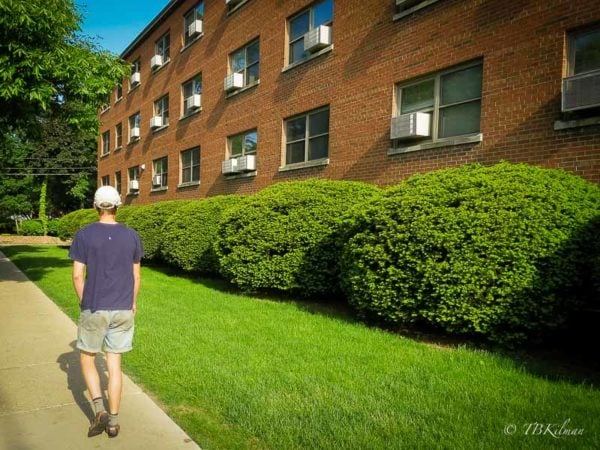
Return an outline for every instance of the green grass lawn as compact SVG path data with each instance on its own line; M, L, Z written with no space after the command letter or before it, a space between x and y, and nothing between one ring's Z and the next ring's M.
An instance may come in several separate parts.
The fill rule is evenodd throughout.
M316 313L301 303L267 300L240 295L224 284L215 281L171 275L155 268L143 267L134 350L123 358L126 372L159 400L168 413L204 449L237 449L250 448L293 449L492 448L600 448L600 392L596 386L539 375L507 357L481 350L432 346L331 315ZM68 252L63 248L20 246L1 249L71 317L76 319L79 309L71 285ZM568 429L583 429L582 436L552 436L539 424L562 423L568 420ZM556 435L560 427L549 427Z

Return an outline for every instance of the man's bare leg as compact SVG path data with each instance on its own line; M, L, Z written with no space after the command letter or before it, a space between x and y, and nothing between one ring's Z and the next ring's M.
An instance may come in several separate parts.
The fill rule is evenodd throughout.
M122 390L122 381L121 360L122 355L119 353L111 353L107 352L106 354L108 373L109 373L108 388L108 393L109 413L115 415L119 412Z
M80 360L82 372L89 392L92 400L98 398L102 396L100 384L99 374L98 374L95 363L95 353L91 353L83 351L80 351Z
M95 416L91 423L88 433L88 437L97 436L103 432L109 419L109 416L104 409L99 376L95 363L95 354L83 351L80 351L80 361L83 375L89 392L94 405Z

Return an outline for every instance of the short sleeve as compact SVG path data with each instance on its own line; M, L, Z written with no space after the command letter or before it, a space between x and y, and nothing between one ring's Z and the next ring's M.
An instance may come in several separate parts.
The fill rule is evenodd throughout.
M135 263L139 263L144 255L144 251L143 246L141 240L139 236L135 231L134 234L135 247L133 261Z
M81 231L76 233L69 251L69 256L72 260L80 262L87 265L87 256L85 244L84 240L82 236Z

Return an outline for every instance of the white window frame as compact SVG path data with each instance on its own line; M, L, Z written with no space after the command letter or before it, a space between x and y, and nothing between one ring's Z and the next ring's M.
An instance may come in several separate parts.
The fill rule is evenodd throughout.
M137 137L133 138L131 134L132 133L132 129L136 127L140 129L141 132L141 115L139 111L129 116L128 121L129 131L128 129L129 142L128 140L129 143L134 142L140 139L141 138Z
M123 132L122 122L119 122L115 127L115 150L122 148L122 130Z
M182 108L182 117L186 117L193 114L200 110L189 110L187 107L187 98L191 95L197 94L202 95L202 74L200 73L185 82L181 84ZM186 96L186 90L187 86L192 86L191 90L191 94Z
M284 149L284 160L285 162L284 167L289 166L301 165L317 161L324 161L329 158L330 144L330 126L331 128L330 105L325 106L284 119L285 146ZM323 112L324 111L328 111L329 117L329 127L327 132L312 136L310 134L310 123L309 118L311 115ZM327 155L324 157L312 159L308 159L309 153L309 144L311 139L319 138L319 137L327 136ZM287 131L287 125L289 121L296 120L303 117L305 118L305 134L303 139L298 139L291 141L288 140ZM300 142L304 141L304 160L296 162L288 162L287 158L288 152L288 145Z
M328 0L321 0L316 2L315 2L292 16L287 21L287 31L286 35L287 45L287 65L296 65L309 60L316 55L308 55L295 61L292 61L292 56L293 54L292 47L296 42L303 41L306 32L297 38L291 39L292 22L307 12L309 12L309 28L307 32L312 30L315 28L314 23L314 10L316 6ZM320 25L323 25L331 27L332 44L333 42L333 26L335 11L335 1L331 0L332 2L333 11L331 20ZM330 45L316 54L317 55L330 49L332 46Z
M395 107L397 116L402 115L402 89L418 85L430 80L434 80L434 102L433 106L417 110L410 112L426 112L431 114L431 138L422 140L425 142L441 142L467 136L475 136L481 134L481 113L482 93L477 97L450 104L441 105L441 80L443 76L477 66L481 67L482 75L482 86L483 84L483 60L477 60L437 72L428 75L405 83L396 84L396 103ZM477 102L477 100L480 104L480 117L479 130L465 134L439 137L439 124L440 110L462 104ZM401 148L408 145L404 142L398 142L394 145Z
M153 107L153 117L160 116L162 119L162 126L158 128L160 129L169 125L169 93L161 97L154 102Z
M244 83L244 87L252 86L259 83L260 79L260 41L258 37L243 46L233 52L229 54L228 75L235 73L239 73L243 75ZM234 56L242 52L244 53L244 67L240 70L234 72L233 67ZM258 47L258 59L254 62L248 65L248 49L256 43ZM248 81L248 69L254 66L258 66L258 75L257 79L251 82Z
M141 79L141 58L137 58L131 65L131 74L136 73L140 73L140 81ZM141 85L141 80L139 84L133 85L131 83L131 77L129 77L129 91L135 89Z
M162 58L162 68L166 63L170 61L170 31L167 31L160 37L155 41L155 47L154 55L160 55Z
M152 165L152 190L160 190L168 188L168 156L164 156L153 160ZM154 178L157 174L161 176L161 185L154 185Z
M127 184L127 194L135 194L139 192L139 190L137 191L131 191L129 187L131 181L137 180L139 183L140 173L140 167L141 166L138 165L131 167L128 168L127 175L128 179Z
M119 194L120 196L122 187L121 171L119 170L120 171L116 171L114 176L115 188Z
M116 97L115 104L123 98L123 87L122 82L118 82L116 88L116 93L115 95Z
M198 19L203 21L203 28L204 26L204 2L200 1L192 8L188 12L184 14L183 21L183 25L184 29L183 34L183 48L187 47L203 36L204 32L192 37L189 34L189 25L193 22Z
M102 145L102 151L101 155L104 156L108 155L110 152L110 130L106 130L106 131L102 133L101 141Z
M201 161L200 159L201 151L200 147L192 147L194 148L187 149L180 152L180 185L182 186L196 184L200 184L200 173ZM184 154L192 154L189 167L184 161ZM190 179L186 181L184 178L184 171L189 169L190 175ZM197 164L193 164L193 152L197 152ZM194 168L198 167L198 178L194 180Z
M109 186L110 184L110 177L109 175L105 175L101 177L101 186Z
M243 132L228 136L228 144L227 148L228 152L228 159L235 158L247 155L256 155L258 147L258 136L257 127ZM238 137L242 137L242 146L241 153L237 154L233 154L233 140ZM247 149L247 137L252 134L256 134L256 147L253 149Z
M596 24L596 25L592 27L588 27L568 34L567 47L567 77L575 76L593 73L600 71L600 66L594 69L589 70L581 72L575 73L575 43L576 39L582 36L593 33L600 33L600 25Z

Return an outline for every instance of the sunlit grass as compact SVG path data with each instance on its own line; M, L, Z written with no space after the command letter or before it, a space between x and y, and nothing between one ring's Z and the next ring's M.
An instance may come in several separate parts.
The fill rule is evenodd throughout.
M266 300L239 295L222 282L177 276L144 266L133 350L124 358L126 372L153 394L171 415L203 448L340 449L440 448L596 448L600 446L600 393L596 388L565 381L550 380L535 375L508 358L480 350L434 347L341 318L312 313L300 303ZM70 264L66 250L52 247L7 247L2 249L73 319L79 312L70 279ZM562 423L569 418L569 428L585 429L582 436L524 435L528 423ZM504 429L515 423L514 434L506 435Z

